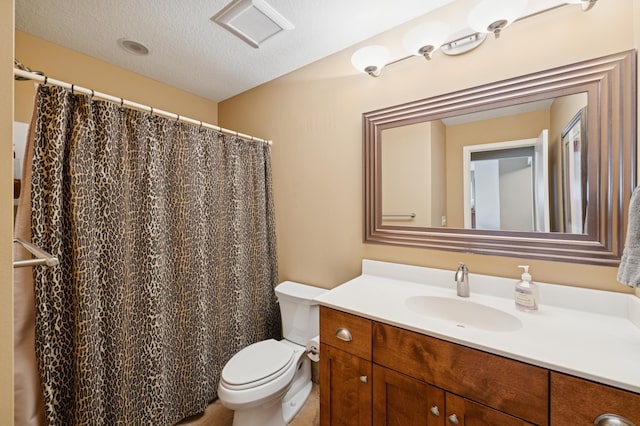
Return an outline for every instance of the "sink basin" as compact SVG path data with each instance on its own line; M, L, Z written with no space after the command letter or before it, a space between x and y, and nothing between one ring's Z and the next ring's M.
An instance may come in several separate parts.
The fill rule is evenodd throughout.
M419 314L429 317L450 321L463 328L473 328L496 332L505 332L516 331L522 327L522 322L516 317L508 313L501 310L460 298L452 298L429 296L415 296L407 299L405 303L409 309Z

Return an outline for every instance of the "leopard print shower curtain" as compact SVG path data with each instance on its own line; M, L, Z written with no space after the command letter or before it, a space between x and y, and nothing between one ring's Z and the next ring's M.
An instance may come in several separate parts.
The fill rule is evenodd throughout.
M32 195L32 242L60 258L59 267L34 269L36 300L36 351L49 425L170 425L187 416L201 412L214 397L222 366L235 352L258 340L280 337L280 320L274 292L277 272L269 145L248 141L72 93L62 88L40 86L37 95L37 116L34 145Z

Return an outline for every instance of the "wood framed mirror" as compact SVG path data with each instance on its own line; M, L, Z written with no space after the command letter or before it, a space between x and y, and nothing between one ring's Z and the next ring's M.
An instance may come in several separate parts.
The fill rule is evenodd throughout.
M608 56L370 112L363 114L364 164L364 242L612 266L619 264L624 242L630 196L636 183L636 51L628 51Z

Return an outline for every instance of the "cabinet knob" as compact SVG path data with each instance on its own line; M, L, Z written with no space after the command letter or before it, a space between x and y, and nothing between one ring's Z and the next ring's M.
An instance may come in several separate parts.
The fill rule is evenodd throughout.
M430 412L431 412L433 416L438 417L440 416L439 410L437 406L433 406L430 408Z
M348 342L352 341L352 336L349 330L345 328L339 328L336 330L335 337L339 339Z
M366 376L360 376L359 380L363 383L367 383L368 381L368 377Z
M459 423L459 421L456 415L457 414L453 414L448 417L449 422L453 425L458 425Z
M613 414L608 413L599 416L594 420L594 425L599 426L635 426L633 422L623 417Z

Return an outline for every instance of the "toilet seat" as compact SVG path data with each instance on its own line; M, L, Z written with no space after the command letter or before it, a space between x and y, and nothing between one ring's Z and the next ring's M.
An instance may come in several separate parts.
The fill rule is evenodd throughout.
M230 359L222 370L221 379L227 389L232 390L240 390L253 388L274 380L287 372L296 361L295 352L293 348L273 339L267 339L253 344L241 350Z

